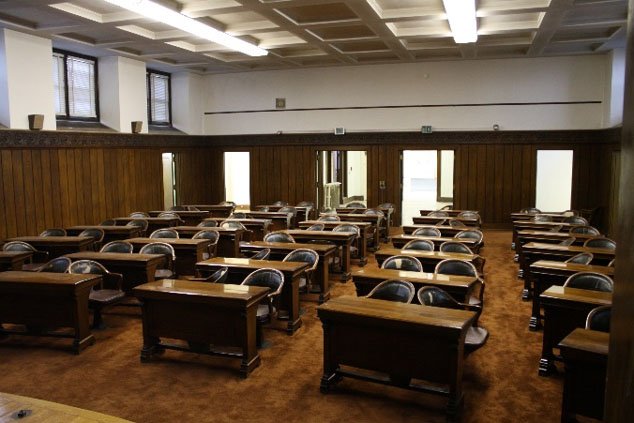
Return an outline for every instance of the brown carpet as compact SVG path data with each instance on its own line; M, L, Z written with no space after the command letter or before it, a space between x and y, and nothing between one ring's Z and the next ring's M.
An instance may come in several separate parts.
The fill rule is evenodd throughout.
M262 363L245 381L238 376L239 361L170 351L150 363L140 364L141 326L138 310L119 308L104 316L109 328L96 333L97 343L76 357L68 351L69 341L40 338L12 337L0 342L0 391L49 400L117 416L139 422L265 422L282 420L289 422L444 422L445 398L391 388L360 381L345 379L328 395L321 394L319 388L322 366L322 330L313 303L304 303L303 326L292 338L279 331L265 330L265 337L272 345L261 351ZM537 375L542 333L527 331L531 304L520 301L521 281L516 279L517 265L512 262L511 232L487 231L485 235L486 246L481 252L486 258L486 306L480 322L491 334L486 346L469 356L465 362L463 422L554 422L559 420L562 382L560 377L542 378ZM354 293L353 283L334 283L333 296ZM369 266L377 266L372 259Z

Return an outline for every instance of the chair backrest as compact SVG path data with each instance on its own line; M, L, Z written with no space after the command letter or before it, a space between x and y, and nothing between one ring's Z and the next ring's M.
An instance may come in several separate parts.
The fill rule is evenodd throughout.
M347 204L346 204L345 208L354 208L365 209L366 207L366 206L363 202L355 201L354 201Z
M101 248L100 252L105 252L128 253L133 253L133 245L127 241L115 240L117 241L112 241L106 244Z
M78 274L94 274L105 275L109 274L108 270L104 266L97 262L92 260L79 260L70 264L68 271L69 273Z
M126 226L132 226L140 228L144 231L146 231L148 227L148 223L147 220L143 219L133 219L126 224Z
M441 288L430 286L426 286L419 289L417 297L421 305L457 309L463 309L464 307L449 294Z
M248 217L246 212L233 212L229 217L229 218L236 219L244 219Z
M66 236L66 233L65 229L59 228L51 228L49 229L44 230L46 231L41 232L39 236L43 237L58 236Z
M384 269L392 269L408 271L416 271L421 272L423 271L423 267L420 261L416 258L411 256L405 255L398 255L389 257L382 263L381 268Z
M203 220L196 226L201 227L218 227L218 225L217 221L213 220Z
M606 237L597 237L588 239L584 243L584 247L595 248L600 248L614 250L616 249L616 242L613 240Z
M84 230L78 235L81 237L89 237L94 238L95 241L100 243L103 239L105 234L103 230L104 229L96 228L89 228Z
M365 215L374 215L383 218L385 217L385 214L383 212L383 211L376 209L367 209L362 213Z
M310 265L308 270L313 271L316 269L319 260L319 256L317 252L311 249L302 248L296 249L287 254L282 261L289 262L304 262Z
M584 218L580 216L569 216L565 218L564 218L562 222L565 223L577 225L589 225L589 222Z
M269 206L263 205L256 207L256 211L267 212L269 211Z
M577 210L570 209L563 212L562 211L562 215L569 217L574 216L580 216L580 212Z
M609 276L598 273L590 272L579 272L569 277L564 283L564 287L568 287L598 291L607 292L613 292L613 281Z
M537 222L552 222L553 220L554 219L550 216L548 215L536 214L532 219L532 221Z
M469 219L474 219L479 220L480 218L480 216L478 212L474 211L461 211L457 216L458 218Z
M208 229L206 230L202 230L198 232L192 236L192 239L206 239L211 240L212 243L217 243L219 239L220 235L218 231L212 229Z
M179 235L177 231L173 229L166 228L162 228L156 230L150 234L149 238L165 238L178 239Z
M455 219L451 219L449 220L449 224L451 227L458 228L467 228L467 225L462 222L462 221Z
M314 203L310 201L302 201L297 204L298 207L314 207Z
M213 273L207 278L206 278L205 282L220 283L224 283L226 282L228 277L229 271L228 267L224 266L223 266Z
M189 207L187 206L179 205L175 205L169 208L170 211L185 211L189 210Z
M235 206L236 204L235 202L231 201L223 201L219 203L219 205L224 206Z
M551 226L549 230L549 232L560 232L563 227L563 225L557 225L555 226Z
M271 249L269 248L264 248L252 256L251 255L250 259L259 260L266 260L270 257Z
M456 253L473 254L472 250L468 246L463 243L454 241L445 241L440 246L439 251L444 252Z
M323 215L318 218L318 220L323 221L340 221L340 217L336 215Z
M576 240L576 238L572 237L568 237L570 238L567 238L558 243L560 245L569 246L573 245Z
M335 232L354 233L358 238L360 235L360 231L359 227L353 224L349 224L345 223L347 224L341 224L334 227L332 231Z
M114 226L116 225L116 221L113 219L107 219L101 222L100 222L99 226Z
M593 254L591 253L580 253L576 255L566 260L565 259L565 263L573 263L589 265L593 258Z
M306 228L306 230L315 231L322 231L325 229L325 225L321 223L316 223Z
M128 217L144 219L144 218L148 218L149 216L147 213L143 212L131 212Z
M533 214L538 214L542 211L534 207L527 207L529 208L525 208L521 209L520 213Z
M288 204L288 202L280 200L278 200L272 203L273 206L287 206Z
M291 213L294 215L296 215L297 211L295 208L296 207L288 206L282 206L278 211L278 212L285 213Z
M2 246L2 250L5 251L28 252L33 252L38 251L32 245L22 241L11 241L6 243Z
M373 288L367 296L369 298L391 301L406 303L410 304L415 295L416 290L414 286L411 282L402 280L385 280Z
M262 268L256 270L247 276L240 285L257 286L270 288L271 292L269 295L277 295L281 292L284 282L284 277L282 272L276 269L268 268Z
M574 226L570 228L569 233L572 234L584 234L600 236L600 231L596 228L593 227L589 225L580 225L578 226Z
M162 218L166 218L175 219L181 220L180 217L177 213L166 211L168 212L162 212L158 214L158 217Z
M464 260L454 259L447 259L439 262L434 269L434 273L441 274L451 275L466 276L478 276L477 270L474 265L470 262Z
M226 220L222 222L221 222L219 226L220 227L226 229L240 229L245 231L247 230L246 228L241 222L237 221Z
M165 243L159 242L155 242L144 245L139 252L142 254L163 254L168 258L168 262L176 259L174 248L170 245Z
M608 332L608 334L610 330L611 310L611 306L603 306L592 309L589 313L586 320L586 329L604 332Z
M295 239L290 234L285 231L275 231L266 234L263 238L263 241L268 242L278 242L291 243L295 243Z
M417 228L413 233L413 235L422 236L441 237L442 235L441 231L437 228L433 227L429 226L431 227L425 227Z
M459 239L471 239L475 240L477 244L481 244L483 239L483 234L480 230L474 229L469 229L458 232L454 237L454 238Z
M71 259L64 257L58 257L51 260L42 266L37 269L38 272L55 273L66 273L71 265Z
M451 210L453 209L453 204L450 204L446 205L439 209L440 210L442 211Z
M421 239L419 240L412 240L408 242L403 246L403 250L411 250L430 251L434 251L434 244L431 240Z
M427 216L434 217L448 217L448 213L445 211L438 210L436 211L432 211L427 214Z
M607 266L610 267L614 267L615 265L615 259L612 259L608 264Z
M382 203L378 205L379 210L380 209L387 209L394 208L394 205L391 203Z

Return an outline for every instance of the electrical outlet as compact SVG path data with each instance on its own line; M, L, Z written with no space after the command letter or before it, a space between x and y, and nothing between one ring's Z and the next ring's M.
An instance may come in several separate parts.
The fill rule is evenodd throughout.
M386 188L386 181L382 180L380 181L379 182L379 187L381 190L385 190Z

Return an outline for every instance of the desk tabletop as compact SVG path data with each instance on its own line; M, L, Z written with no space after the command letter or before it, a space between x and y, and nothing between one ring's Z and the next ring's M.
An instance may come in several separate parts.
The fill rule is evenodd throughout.
M55 286L73 285L74 286L80 285L85 283L96 282L101 279L101 275L85 274L54 273L44 272L19 271L8 271L4 272L0 272L0 284L10 284L14 283L38 285Z
M362 221L374 223L380 221L383 217L376 215L367 214L351 213L336 214L343 221ZM331 214L325 213L320 213L320 216L328 216Z
M404 303L359 297L346 296L331 299L317 308L319 317L322 318L326 315L344 314L373 319L391 321L399 325L408 324L418 325L424 327L444 328L450 331L464 332L470 325L475 316L475 312L460 310Z
M158 217L159 214L164 213L172 213L179 216L186 216L193 217L204 216L208 216L210 212L205 210L185 210L171 211L173 210L165 211L153 211L147 212L153 217Z
M311 226L315 224L323 224L325 228L331 229L342 224L349 224L349 222L339 221L331 221L310 220L306 220L298 223L299 227L307 227ZM363 222L359 221L354 223L354 225L360 228L364 228L373 225L369 222Z
M558 252L563 252L578 253L587 252L592 253L596 255L615 255L616 251L615 250L599 248L592 248L572 245L568 246L556 244L546 243L531 242L524 245L523 248L524 251L533 250L551 251Z
M324 239L335 240L344 240L353 239L357 236L353 233L347 232L317 231L297 229L285 231L295 237L307 237Z
M88 251L84 252L79 252L67 254L64 256L73 260L92 260L97 261L104 260L122 262L140 262L144 263L159 260L161 261L165 259L164 255L160 254L151 254L129 253L107 252L95 252Z
M583 303L596 304L597 306L608 305L612 305L612 293L575 288L560 286L551 286L540 295L542 302L546 299L562 300Z
M334 245L324 244L292 243L276 242L254 241L249 242L241 242L240 245L241 248L257 247L258 248L270 248L271 250L286 251L290 252L296 249L310 249L322 254L328 252L333 251L337 248Z
M202 239L180 238L156 238L139 237L135 238L126 239L126 241L135 244L145 244L157 242L169 244L173 246L197 246L202 244L206 244L210 243L210 239Z
M134 226L125 226L121 225L117 226L107 225L108 226L92 225L78 225L65 228L69 231L82 231L88 229L102 229L106 233L132 233L141 229Z
M374 254L376 255L387 256L404 255L408 255L420 258L433 258L441 260L444 259L457 259L469 261L472 261L480 256L476 254L453 253L449 252L431 251L412 250L408 249L382 248Z
M134 220L145 220L149 223L173 223L182 221L177 217L117 217L113 219L117 222L128 222Z
M437 284L468 288L478 281L478 278L473 276L463 276L439 274L423 272L407 271L392 269L368 268L363 269L352 272L353 279L356 277L387 280L394 279L409 281L414 283Z
M573 349L589 353L607 356L609 351L609 333L579 328L574 330L559 343L559 346L565 348Z
M584 234L579 234L577 233L571 234L568 232L558 232L535 230L519 230L517 232L518 236L528 236L556 238L561 238L562 240L571 237L586 239L595 237L598 235Z
M173 279L164 279L147 283L138 286L133 289L134 294L146 298L165 298L176 295L202 298L206 297L213 298L233 299L248 302L259 301L269 292L269 288L256 286L248 286L232 284L213 283Z
M244 232L244 229L236 228L231 228L211 227L189 226L175 226L170 228L177 231L189 232L210 231L216 231L221 234L226 233L234 234L237 232Z
M473 246L477 244L477 242L475 239L467 238L441 237L421 235L403 234L395 235L390 237L390 240L396 239L411 240L428 240L433 241L437 243L448 242L446 241L458 242L462 243L468 246Z
M69 422L78 423L133 423L130 421L108 415L62 404L28 397L5 393L0 393L0 416L3 416L1 422L17 421L34 422L65 423ZM20 410L30 410L31 414L23 418L15 417Z
M90 237L81 236L49 236L45 237L39 236L22 236L18 237L8 238L7 241L21 241L33 244L60 245L80 245L92 243L94 242L94 238Z
M290 262L262 260L257 260L245 258L217 257L213 258L196 263L196 267L219 266L225 266L237 268L251 268L255 269L260 268L271 268L279 270L283 272L295 272L300 271L309 266L308 263L302 262Z
M530 265L531 269L540 269L559 270L572 273L583 272L592 272L599 273L611 276L614 275L614 268L609 266L589 265L574 263L566 263L561 261L539 260Z
M562 229L568 228L568 229L574 226L581 226L577 224L573 224L562 222L538 222L530 220L514 220L513 223L514 226L529 227L535 226L538 227L549 227L562 226Z
M33 251L0 251L0 260L7 261L18 260L25 259L33 255Z

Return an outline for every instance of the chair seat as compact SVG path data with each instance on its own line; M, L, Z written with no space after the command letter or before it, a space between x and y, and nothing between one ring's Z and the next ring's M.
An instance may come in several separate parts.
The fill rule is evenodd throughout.
M260 322L266 322L270 321L271 317L269 312L269 308L268 304L259 304L258 307L256 314L257 320ZM273 312L275 313L275 308L273 308Z
M155 278L160 279L172 278L174 276L174 272L168 269L157 269L155 273Z
M476 349L484 345L489 335L488 331L482 327L471 327L467 332L465 340L465 348L472 350Z
M105 305L114 303L125 297L125 293L119 290L103 289L101 290L97 290L91 291L89 298L90 302L93 302Z

